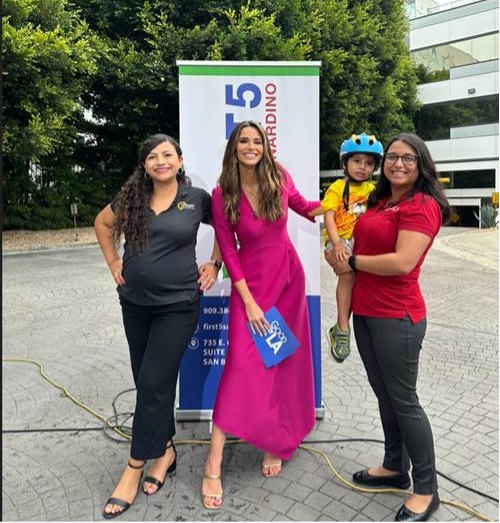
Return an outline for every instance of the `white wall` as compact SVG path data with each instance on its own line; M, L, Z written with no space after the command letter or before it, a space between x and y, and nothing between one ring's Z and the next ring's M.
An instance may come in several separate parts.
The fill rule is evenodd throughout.
M499 157L498 136L483 136L481 137L460 138L456 139L428 141L426 142L435 162L442 162L466 160L490 160ZM475 169L479 168L476 163Z
M499 27L498 8L493 10L477 13L454 19L413 29L410 32L410 50L428 47L450 42L450 41L461 40L488 33L498 31Z

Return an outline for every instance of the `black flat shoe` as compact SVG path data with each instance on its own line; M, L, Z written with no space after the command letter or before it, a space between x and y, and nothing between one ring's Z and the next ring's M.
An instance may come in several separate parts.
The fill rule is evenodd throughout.
M143 479L145 484L147 482L154 485L158 488L153 492L149 493L143 488L145 494L149 496L156 494L163 486L165 482L166 477L176 471L176 466L177 454L175 446L172 440L168 446L167 444L166 450L171 447L173 447L174 459L171 464L167 470L163 479L163 481L158 480L158 479L151 476L147 476Z
M408 473L404 472L397 474L386 476L374 476L369 473L367 469L354 473L352 477L354 482L363 485L370 487L381 486L386 486L403 489L406 489L412 484Z
M102 514L105 519L112 519L122 515L122 514L128 510L135 500L142 480L143 473L142 472L137 486L137 490L133 500L130 503L122 499L113 497L109 498L105 505L105 507ZM105 509L109 505L116 505L123 509L115 512L106 512ZM145 462L140 466L133 465L128 462L128 466L133 469L139 470L144 468Z
M422 513L415 513L407 508L405 504L402 505L397 513L395 521L407 521L412 522L427 521L439 506L440 504L440 500L438 494L434 494L429 505L426 510Z

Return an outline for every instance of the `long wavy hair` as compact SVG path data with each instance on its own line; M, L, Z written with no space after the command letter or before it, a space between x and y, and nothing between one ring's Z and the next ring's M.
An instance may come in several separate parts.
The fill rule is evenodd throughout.
M263 147L263 156L256 168L259 191L259 216L270 221L274 221L285 215L281 198L281 191L284 175L273 157L268 137L261 126L256 121L248 120L237 124L230 135L224 154L221 174L218 181L222 191L225 213L230 223L235 224L239 221L239 204L242 190L236 150L242 129L249 127L256 129L262 141Z
M168 142L174 147L179 157L183 156L182 151L177 141L168 135L162 134L156 134L147 138L140 147L138 155L138 163L133 173L126 181L116 198L114 208L115 219L112 230L113 240L117 245L123 233L128 245L135 254L141 255L149 244L150 234L149 226L151 217L150 202L154 189L150 176L146 173L144 165L147 155L161 143ZM177 174L178 181L182 183L188 182L182 167Z
M418 192L426 194L434 198L439 205L442 214L443 224L448 222L451 215L451 211L443 189L438 179L436 167L429 150L424 141L418 135L407 133L401 133L390 139L385 149L386 155L392 144L397 141L402 141L414 149L417 156L417 166L418 176L413 187L410 189L404 199L409 198ZM391 185L384 172L385 164L385 155L382 161L380 178L374 191L370 194L367 204L369 208L375 206L380 200L391 197Z

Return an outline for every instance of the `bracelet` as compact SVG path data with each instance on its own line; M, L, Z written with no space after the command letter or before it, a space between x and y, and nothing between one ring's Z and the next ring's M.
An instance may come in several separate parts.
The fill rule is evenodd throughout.
M212 263L219 271L222 267L222 261L218 260L211 259L209 262Z
M349 266L351 267L352 271L355 271L357 267L356 268L357 262L357 256L353 254L354 255L349 256L348 261Z

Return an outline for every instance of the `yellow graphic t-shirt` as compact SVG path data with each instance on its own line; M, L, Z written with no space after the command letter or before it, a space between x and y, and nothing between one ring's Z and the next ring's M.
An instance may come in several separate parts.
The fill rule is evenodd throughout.
M366 211L368 196L375 187L372 182L366 181L359 184L349 184L349 202L348 209L346 212L343 200L343 194L346 183L344 179L339 179L330 185L320 205L324 211L334 211L335 224L340 237L347 239L351 238L356 220ZM328 239L328 235L325 227L323 234L323 239L325 243Z

